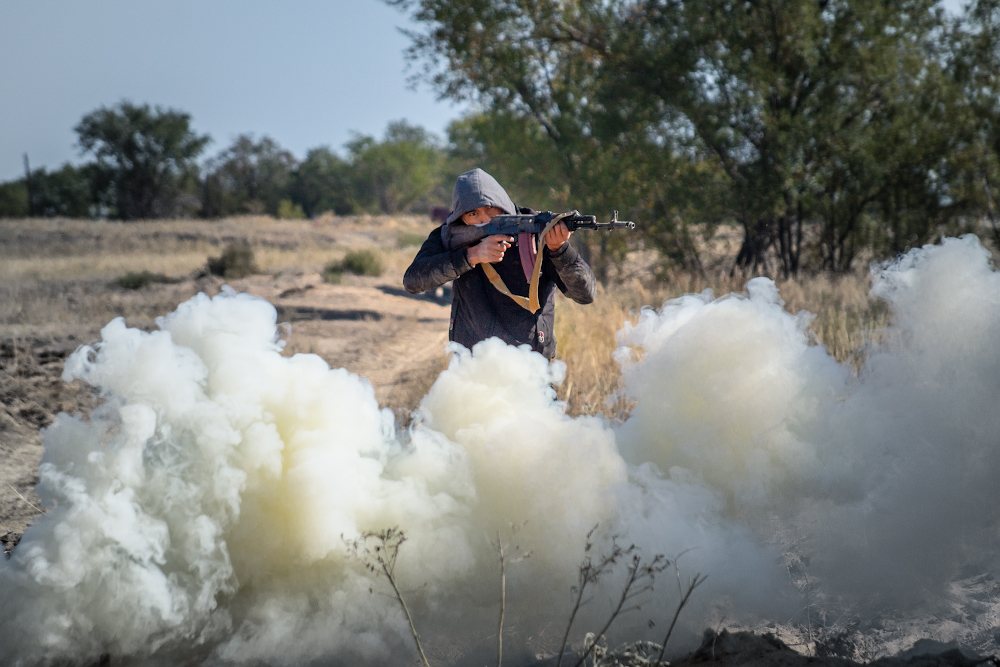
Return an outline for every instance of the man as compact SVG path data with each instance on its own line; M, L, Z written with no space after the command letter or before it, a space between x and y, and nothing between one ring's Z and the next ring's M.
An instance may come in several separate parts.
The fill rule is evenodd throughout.
M593 303L596 287L596 279L591 269L568 241L571 234L564 223L558 223L545 237L541 257L535 257L536 235L519 233L519 238L497 235L488 237L471 247L454 250L447 250L441 236L443 225L432 231L404 275L404 286L410 294L428 291L454 280L449 339L470 348L476 343L494 336L512 345L526 344L549 359L555 357L554 308L556 287L579 304ZM507 193L491 175L478 168L460 175L453 191L452 208L445 225L483 224L500 214L535 214L531 209L516 207ZM491 265L510 293L521 296L528 295L534 261L542 261L538 291L539 311L531 312L494 287L483 265Z

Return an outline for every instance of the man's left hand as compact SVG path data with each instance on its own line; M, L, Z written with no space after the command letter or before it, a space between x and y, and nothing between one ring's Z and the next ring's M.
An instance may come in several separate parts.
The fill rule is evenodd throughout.
M568 229L564 222L559 222L549 231L545 237L545 243L549 250L553 252L561 248L568 240L572 233Z

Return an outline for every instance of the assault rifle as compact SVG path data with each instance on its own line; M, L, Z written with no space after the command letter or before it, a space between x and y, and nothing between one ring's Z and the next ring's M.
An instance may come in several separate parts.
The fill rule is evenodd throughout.
M516 237L520 233L540 234L555 219L565 223L570 232L583 229L607 231L621 229L635 229L635 223L628 221L618 221L616 210L610 222L598 222L595 215L582 215L577 211L561 214L546 211L533 215L498 215L489 222L476 225L454 224L442 226L442 241L449 251L473 245L485 238L494 235L506 235Z

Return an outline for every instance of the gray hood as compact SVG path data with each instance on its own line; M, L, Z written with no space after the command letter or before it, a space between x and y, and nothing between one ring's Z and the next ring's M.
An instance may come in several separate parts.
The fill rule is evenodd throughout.
M455 222L464 214L483 206L493 206L499 208L507 214L515 214L516 210L514 204L505 190L491 175L478 167L459 176L454 187L453 194L452 209L447 219L448 224Z

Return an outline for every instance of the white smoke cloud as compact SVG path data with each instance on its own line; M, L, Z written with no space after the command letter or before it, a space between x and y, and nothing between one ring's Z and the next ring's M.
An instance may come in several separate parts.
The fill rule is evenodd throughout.
M493 340L453 352L451 363L421 403L413 428L398 434L368 382L311 355L280 356L274 308L262 300L227 290L212 299L200 294L160 320L156 333L128 329L120 318L104 328L99 345L82 348L67 361L65 379L80 378L100 389L106 402L87 418L61 415L46 433L38 491L47 508L0 570L0 651L16 665L116 656L147 662L306 664L313 660L379 663L412 652L405 620L386 586L346 554L345 539L397 525L407 533L397 569L425 642L443 663L467 661L492 647L499 593L496 558L487 539L525 521L516 541L532 558L509 569L508 610L514 653L556 648L586 533L599 523L599 537L637 543L647 556L691 550L680 565L711 576L689 620L696 627L712 605L765 614L796 601L780 557L783 543L809 553L830 595L873 594L899 599L918 582L945 582L963 566L996 567L1000 416L996 410L1000 357L993 344L1000 319L1000 278L972 237L920 249L876 271L874 292L892 305L895 324L859 378L853 378L808 337L808 315L786 313L773 282L755 278L744 296L693 295L669 302L619 333L624 390L637 406L619 429L596 417L568 418L550 386L563 378L564 366ZM659 590L627 629L630 633L671 611L676 599ZM579 628L602 614L610 588L597 594Z
M995 572L1000 554L1000 516L995 499L1000 491L1000 413L996 408L1000 387L1000 353L996 344L1000 323L1000 275L991 267L987 251L971 236L912 251L897 261L873 271L873 292L891 304L894 321L887 344L867 363L856 389L828 412L815 428L829 463L825 495L835 502L817 503L810 514L830 523L830 529L816 537L826 571L853 589L872 590L884 595L919 599L969 568L972 573Z
M1000 414L994 407L1000 392L1000 355L996 343L1000 314L1000 277L976 238L970 236L915 250L873 270L873 292L891 305L894 323L856 381L818 346L810 346L807 330L810 315L785 313L772 281L758 277L748 284L749 297L730 295L714 300L710 292L671 301L658 311L646 310L638 324L621 330L619 355L627 394L639 404L618 434L619 447L630 462L652 461L671 476L693 474L727 498L726 515L740 518L763 538L780 534L812 560L813 574L822 578L828 595L860 593L899 605L939 593L960 571L995 572L1000 554L1000 514L994 501L1000 487ZM639 346L641 360L626 346Z
M628 397L638 402L629 420L619 431L619 444L625 457L635 464L650 460L665 471L677 466L700 475L711 487L724 493L733 514L755 515L761 506L793 493L813 476L819 464L816 446L803 437L803 429L845 389L846 371L819 346L810 345L807 332L811 317L804 313L794 317L785 311L773 281L757 277L747 284L749 296L729 295L714 300L710 291L670 301L658 311L644 310L637 326L626 325L619 335L618 358L623 367L623 379ZM634 361L631 345L642 349L642 361Z

